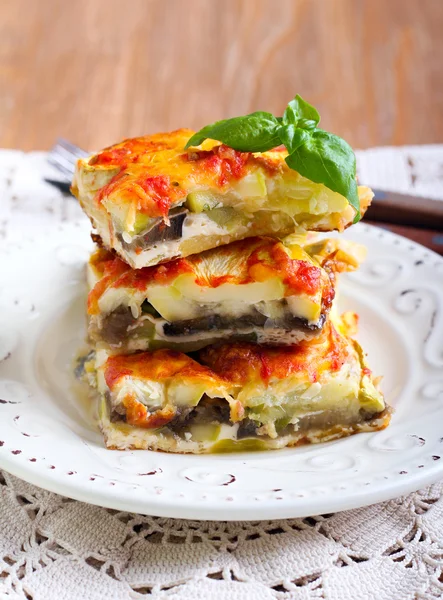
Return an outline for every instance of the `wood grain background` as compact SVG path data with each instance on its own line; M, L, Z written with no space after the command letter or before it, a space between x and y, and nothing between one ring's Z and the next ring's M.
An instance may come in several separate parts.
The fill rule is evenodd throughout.
M125 137L185 126L196 128L218 119L262 109L281 114L287 101L297 92L319 108L324 127L345 137L355 147L389 144L443 142L443 0L129 0L0 0L0 146L28 149L49 149L57 136L63 136L88 149L98 148Z

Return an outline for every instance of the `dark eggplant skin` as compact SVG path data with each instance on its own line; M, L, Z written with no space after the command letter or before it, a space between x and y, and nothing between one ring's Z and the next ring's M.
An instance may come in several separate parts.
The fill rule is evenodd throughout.
M165 338L179 342L181 337L197 336L202 333L202 340L209 333L223 333L222 337L231 338L242 336L251 336L251 332L261 328L264 332L273 333L268 337L277 340L278 336L292 332L300 332L314 335L320 332L326 320L326 312L323 312L317 322L311 323L305 319L293 316L288 312L284 317L277 320L272 320L257 310L253 310L246 315L231 318L227 316L218 314L206 315L193 319L168 322L159 319L163 324L163 333ZM122 305L103 318L99 332L100 339L110 344L118 344L125 341L129 336L128 328L136 324L138 319L133 316L130 308ZM156 311L142 308L142 313L149 314L156 320Z
M239 424L237 432L237 439L241 439L253 437L257 436L257 428L261 425L258 423L248 418L244 418Z
M310 323L305 319L293 316L289 314L278 320L272 320L258 311L255 311L249 314L234 318L222 316L216 314L204 316L197 319L178 321L171 323L166 323L163 328L165 334L169 337L188 335L194 335L202 332L223 330L237 332L254 327L263 327L287 331L296 330L310 332L320 331L323 326L326 319L326 315L322 314L319 320L314 324Z
M123 238L122 234L118 233L117 237L126 251L133 251L137 249L145 250L150 248L153 244L180 239L182 236L183 224L186 217L189 213L188 209L184 207L179 207L171 210L168 216L169 221L169 225L165 222L163 218L159 218L153 219L147 228L139 234L134 237L131 242L126 242Z
M272 320L255 310L249 314L233 318L216 314L207 315L194 319L169 322L163 322L163 333L168 338L177 338L178 343L181 337L197 335L201 333L216 332L224 332L227 337L249 333L254 328L272 329L275 335L279 330L283 333L294 331L300 331L314 334L322 329L326 318L324 312L316 323L310 323L306 320L289 314L278 320ZM117 344L125 340L128 334L128 328L136 323L137 319L133 317L130 308L121 305L103 319L100 331L100 337L109 344ZM146 314L150 311L142 311Z

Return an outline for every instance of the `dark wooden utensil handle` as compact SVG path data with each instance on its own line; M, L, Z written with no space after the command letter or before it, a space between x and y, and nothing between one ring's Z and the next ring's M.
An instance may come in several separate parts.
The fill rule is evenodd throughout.
M379 221L416 227L425 227L439 231L443 231L443 201L375 189L374 191L375 195L371 205L366 214L366 220Z

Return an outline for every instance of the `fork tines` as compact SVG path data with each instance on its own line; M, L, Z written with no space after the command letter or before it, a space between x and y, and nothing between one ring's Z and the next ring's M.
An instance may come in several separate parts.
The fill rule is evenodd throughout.
M56 144L51 149L48 154L48 162L59 170L66 180L71 181L74 173L76 162L78 158L86 157L90 154L88 152L76 146L70 142L62 138L58 138Z

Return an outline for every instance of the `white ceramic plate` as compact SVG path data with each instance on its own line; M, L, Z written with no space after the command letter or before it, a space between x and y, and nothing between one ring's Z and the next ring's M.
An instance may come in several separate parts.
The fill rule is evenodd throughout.
M340 309L357 311L360 315L360 336L374 373L384 375L382 387L395 412L390 427L382 432L362 434L327 444L266 452L201 456L171 455L147 451L125 452L106 450L86 404L80 402L73 388L71 359L83 342L85 332L84 313L85 288L84 267L91 246L87 222L38 229L38 235L27 237L17 230L17 242L0 248L0 467L30 482L69 497L117 509L170 517L231 520L264 519L305 516L353 508L399 496L443 477L443 259L418 245L383 230L364 225L354 226L344 235L368 246L368 258L359 272L343 278Z

